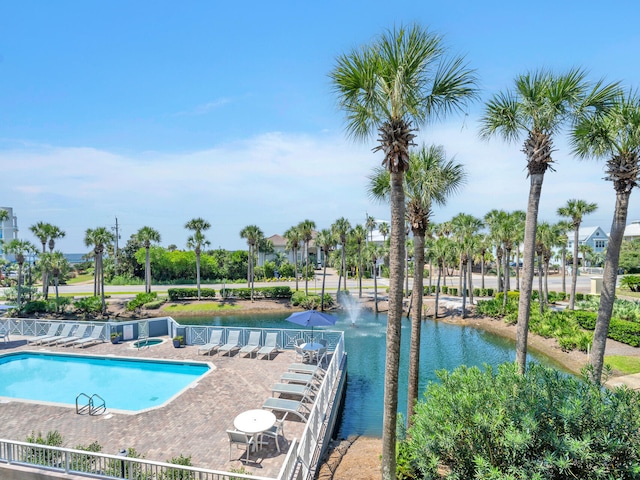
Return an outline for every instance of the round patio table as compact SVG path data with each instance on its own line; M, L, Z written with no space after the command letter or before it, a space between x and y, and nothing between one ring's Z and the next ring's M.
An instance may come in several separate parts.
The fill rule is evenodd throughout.
M243 412L236 416L233 423L235 428L240 431L249 434L254 435L268 430L275 425L276 419L275 414L270 411L261 409L254 409Z

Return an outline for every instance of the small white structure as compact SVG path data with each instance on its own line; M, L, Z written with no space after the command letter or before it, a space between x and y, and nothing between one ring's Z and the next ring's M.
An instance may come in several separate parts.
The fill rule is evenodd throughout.
M623 239L629 241L637 239L640 239L640 220L633 220L630 224L626 226L623 236Z

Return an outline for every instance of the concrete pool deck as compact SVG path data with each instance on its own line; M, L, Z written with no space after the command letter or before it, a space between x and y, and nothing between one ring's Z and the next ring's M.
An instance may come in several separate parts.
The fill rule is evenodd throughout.
M215 355L210 357L197 354L197 345L176 349L170 341L138 350L130 347L131 341L115 345L107 342L83 349L51 346L26 345L25 338L12 335L9 342L0 344L0 354L25 350L60 352L93 355L106 355L210 362L216 367L195 384L163 407L137 414L112 413L108 415L93 416L76 414L75 407L61 407L14 401L0 404L0 438L23 441L33 432L45 434L56 429L64 439L64 447L73 448L97 441L102 447L102 452L116 454L123 449L133 448L147 460L166 461L181 455L190 456L193 466L228 471L242 468L251 474L273 477L277 476L292 440L300 437L305 424L295 419L287 419L284 428L286 444L280 443L281 453L277 452L273 440L259 451L251 454L249 462L239 460L245 451L232 446L229 462L229 441L225 430L232 429L235 416L246 410L260 408L265 399L271 396L271 387L295 360L295 351L282 351L270 360L235 355L231 357Z

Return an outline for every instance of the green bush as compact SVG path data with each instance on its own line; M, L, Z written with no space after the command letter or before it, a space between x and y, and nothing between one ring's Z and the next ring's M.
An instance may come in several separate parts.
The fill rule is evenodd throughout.
M187 299L198 299L198 291L197 287L195 288L170 288L167 290L168 294L169 301L177 301ZM200 294L201 298L215 298L216 294L215 289L209 288L200 288Z
M445 285L446 286L441 286L441 293L443 294L447 294L448 292L449 287Z
M406 438L399 447L404 478L441 478L439 470L445 469L450 479L633 479L640 473L640 398L638 393L627 389L607 389L534 363L529 365L525 375L519 375L515 363L502 364L495 370L489 366L483 368L461 366L451 373L444 371L437 372L439 381L428 384L423 400L416 405L416 413Z
M152 292L148 293L141 293L137 294L135 298L131 300L127 303L126 308L129 311L134 311L142 307L144 304L152 302L157 301L157 292Z
M262 287L254 288L254 298L267 298L284 299L292 297L293 293L289 286L274 286L272 287ZM251 296L251 288L227 288L219 291L221 298L230 298L249 299Z
M101 313L102 309L102 302L100 297L96 296L86 297L76 300L73 305L79 313L87 315L96 315Z
M508 301L512 300L516 300L516 302L519 298L520 292L518 291L508 291L507 293L507 297ZM498 300L502 301L504 296L504 292L500 291L502 292L497 292L495 295L495 299Z
M21 312L26 315L29 315L37 313L45 313L50 312L49 307L49 303L45 300L37 300L35 301L31 301L24 304L21 309Z
M620 287L627 288L634 292L640 292L640 276L636 275L624 275L620 280Z
M302 291L296 291L292 294L291 299L291 304L294 306L299 306L301 303L306 297L305 293Z
M457 296L458 294L458 289L454 287L449 287L448 290L448 294L453 296Z
M154 301L143 304L143 308L147 309L148 310L153 310L158 309L165 303L165 299L161 299Z
M486 289L487 293L487 296L493 297L495 293L495 289L493 288L488 288Z

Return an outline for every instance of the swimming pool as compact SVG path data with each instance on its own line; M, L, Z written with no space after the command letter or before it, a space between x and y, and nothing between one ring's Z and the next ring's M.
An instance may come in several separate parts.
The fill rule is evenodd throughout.
M9 399L42 402L75 406L75 399L81 392L89 396L97 394L104 399L108 410L118 410L128 412L137 412L161 406L172 399L210 370L210 365L200 362L175 362L152 359L138 359L30 352L21 352L0 356L0 395L5 401Z

